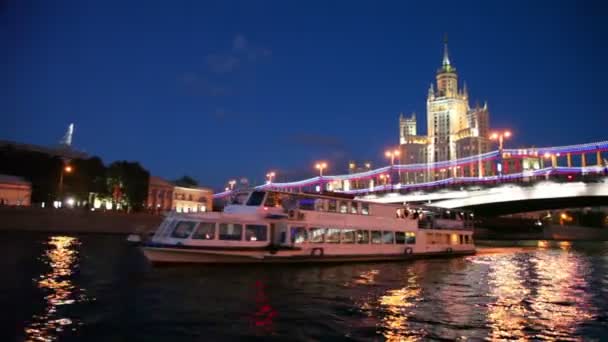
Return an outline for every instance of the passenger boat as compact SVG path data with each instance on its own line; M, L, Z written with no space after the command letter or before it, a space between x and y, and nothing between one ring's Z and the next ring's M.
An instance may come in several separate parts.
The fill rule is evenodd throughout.
M313 194L255 190L236 194L222 212L192 213L173 213L167 216L149 241L141 246L144 254L152 263L287 263L320 262L374 261L400 260L417 257L466 255L475 253L473 238L473 214L465 211L456 211L424 206L381 204L333 194Z

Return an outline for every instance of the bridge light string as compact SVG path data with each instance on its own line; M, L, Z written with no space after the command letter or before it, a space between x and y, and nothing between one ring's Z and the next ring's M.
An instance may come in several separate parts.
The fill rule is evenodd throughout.
M341 175L331 175L320 177L316 177L294 182L265 184L255 187L255 189L288 189L320 184L325 182L363 180L369 179L392 170L413 172L465 165L476 162L492 160L498 157L499 151L492 151L482 154L463 158L452 161L442 161L429 164L425 163L387 166L372 170L358 173ZM503 153L516 157L523 157L528 156L541 157L546 153L550 155L593 152L600 151L608 151L608 140L599 142L565 146L518 149L504 149ZM462 177L449 179L456 179L460 182L486 182L501 179L514 179L518 177L533 176L550 173L578 173L601 172L604 168L595 166L586 167L560 167L529 171L524 175L520 173L504 175L500 179L499 176L475 177L466 178ZM371 191L379 191L385 187L393 189L402 189L424 187L429 187L442 184L443 183L430 182L406 185L393 184L377 186ZM234 191L224 191L214 195L214 198L223 198ZM365 189L351 190L349 192L357 191L370 192L370 188Z
M525 177L550 175L555 174L600 173L604 171L604 167L598 166L588 166L586 167L548 167L540 169L498 176L472 177L455 177L429 182L413 184L395 184L379 185L372 188L358 189L340 192L351 194L357 194L380 191L391 190L418 190L443 185L476 184L508 180L520 179ZM287 189L294 186L292 183L276 183L272 185L261 185L254 188L260 190L269 188L276 189ZM298 182L299 186L314 185L319 181L319 177L315 177L304 181ZM222 198L227 196L236 191L224 191L213 195L214 198Z

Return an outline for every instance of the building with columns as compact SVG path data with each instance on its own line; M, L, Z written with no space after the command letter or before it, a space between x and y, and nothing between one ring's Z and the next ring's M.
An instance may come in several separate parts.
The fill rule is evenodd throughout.
M149 180L147 206L150 211L164 212L165 211L188 212L199 212L212 211L213 202L212 197L213 193L211 189L196 187L182 187L156 176L150 176Z
M401 164L431 163L442 161L449 161L490 151L492 147L489 137L489 113L487 103L471 108L469 104L469 95L466 83L460 88L458 74L450 59L446 40L444 44L443 60L441 66L436 72L435 83L429 86L427 98L427 135L418 135L416 128L416 114L406 117L401 114L399 119ZM481 163L476 167L465 170L447 169L433 174L429 170L426 174L413 177L406 175L401 176L401 181L407 183L433 180L455 176L478 176L492 166Z

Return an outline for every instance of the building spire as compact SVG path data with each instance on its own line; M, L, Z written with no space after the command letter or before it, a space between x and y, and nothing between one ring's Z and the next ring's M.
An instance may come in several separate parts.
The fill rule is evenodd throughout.
M447 32L444 36L444 51L442 65L444 68L445 69L449 69L449 68L451 64L450 63L448 51L448 39Z

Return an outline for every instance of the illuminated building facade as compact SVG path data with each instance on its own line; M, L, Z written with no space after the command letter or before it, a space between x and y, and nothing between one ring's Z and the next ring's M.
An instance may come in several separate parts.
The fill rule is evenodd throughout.
M195 187L180 187L159 177L151 176L149 181L148 192L149 190L147 204L150 211L165 211L190 212L212 211L212 197L213 193L211 189Z
M487 105L470 107L468 90L466 84L459 88L457 71L449 59L447 40L444 44L444 50L442 64L436 74L436 83L429 86L427 98L427 135L418 135L416 129L416 116L406 117L401 114L399 121L401 160L402 164L432 163L442 161L450 161L487 152L492 149L491 142L489 138L489 113ZM427 181L455 176L478 176L491 166L481 163L476 167L472 167L465 170L447 169L433 174L429 171L421 178L419 173L413 178L406 175L401 175L401 181L407 183Z

